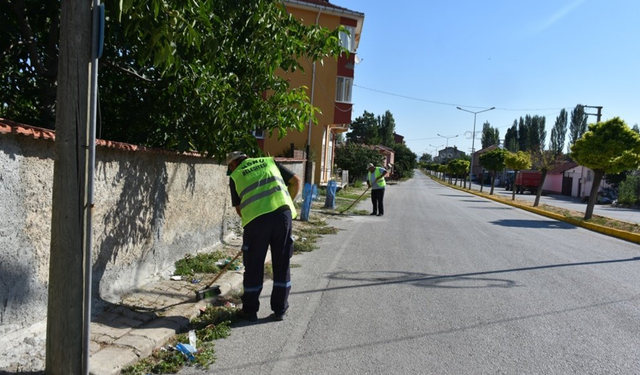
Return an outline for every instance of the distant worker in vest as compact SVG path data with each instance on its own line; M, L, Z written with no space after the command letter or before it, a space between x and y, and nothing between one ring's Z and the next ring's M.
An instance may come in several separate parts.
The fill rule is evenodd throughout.
M249 158L243 152L235 151L228 154L226 159L230 180L231 201L241 219L244 230L242 247L245 270L243 284L242 309L237 313L240 318L255 322L259 308L259 297L263 287L264 265L267 251L270 246L273 271L273 287L270 301L273 319L279 321L283 320L288 308L288 297L291 289L290 260L293 254L292 220L297 215L293 202L300 189L300 178L270 157Z
M384 204L383 204L385 188L386 184L385 177L388 173L386 169L382 167L375 167L373 163L369 163L367 168L368 172L367 181L368 186L372 189L371 195L371 199L373 206L373 210L370 215L384 216Z

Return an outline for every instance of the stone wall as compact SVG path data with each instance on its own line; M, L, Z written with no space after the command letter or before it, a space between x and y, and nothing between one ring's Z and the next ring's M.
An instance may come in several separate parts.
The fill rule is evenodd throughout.
M93 219L93 289L94 303L102 301L117 303L122 295L157 278L168 278L174 268L174 262L186 255L215 249L232 232L241 230L236 212L230 205L226 167L213 160L195 155L184 155L101 141L96 148L96 160ZM0 120L0 256L0 335L23 328L46 318L50 237L54 146L53 133L40 129L41 133L15 132L33 127L8 127L7 121ZM303 178L304 160L278 160Z

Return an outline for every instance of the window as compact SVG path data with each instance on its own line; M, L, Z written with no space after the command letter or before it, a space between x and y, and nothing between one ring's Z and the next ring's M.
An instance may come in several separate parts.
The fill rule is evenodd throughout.
M345 48L350 52L355 52L355 28L350 26L344 26L348 33L342 32L341 31L340 36L341 46Z
M258 139L263 139L265 138L264 134L264 130L256 127L255 130L252 131L252 135L253 135Z
M342 102L351 103L352 82L352 78L344 77L337 77L336 98L336 102Z

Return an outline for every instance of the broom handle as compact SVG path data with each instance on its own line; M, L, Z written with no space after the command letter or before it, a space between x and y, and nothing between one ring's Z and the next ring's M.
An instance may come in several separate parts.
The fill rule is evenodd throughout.
M350 209L357 201L359 201L362 196L368 191L370 187L367 187L367 188L353 203L346 209L340 212L341 213L343 213Z
M240 250L230 262L226 264L223 268L213 280L206 288L210 288L222 275L233 262L242 254L242 250Z

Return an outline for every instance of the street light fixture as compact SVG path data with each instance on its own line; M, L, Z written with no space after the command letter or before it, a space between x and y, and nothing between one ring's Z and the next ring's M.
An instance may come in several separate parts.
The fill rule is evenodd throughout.
M476 115L480 113L490 111L495 109L495 107L492 107L484 110L478 111L472 111L459 107L455 107L459 110L470 113L474 114L474 121L472 137L471 163L470 165L469 176L469 186L471 189L471 179L473 163L473 159L475 150L474 149L474 145L476 134L475 135L476 123Z
M444 144L442 145L437 146L430 144L429 145L430 147L434 147L437 154L437 150L441 147L445 145Z
M448 148L448 141L449 139L458 137L459 135L450 136L450 137L445 136L438 134L437 134L439 137L446 138L447 142L446 143L445 152ZM448 161L448 158L447 159Z

